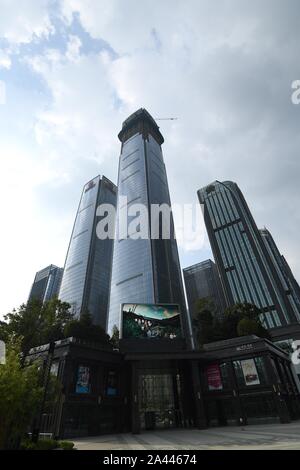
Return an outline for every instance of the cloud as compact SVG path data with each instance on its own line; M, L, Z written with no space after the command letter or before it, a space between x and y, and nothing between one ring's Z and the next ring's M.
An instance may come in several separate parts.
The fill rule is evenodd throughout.
M291 1L288 6L282 1L247 2L227 1L216 5L206 1L177 2L164 1L155 9L150 1L140 2L133 0L125 3L115 0L99 2L73 0L63 2L65 16L70 23L73 13L77 13L84 28L94 37L106 40L119 56L107 64L112 82L125 110L131 111L141 106L146 106L155 117L178 116L178 121L161 123L166 139L164 150L173 201L196 201L196 189L215 179L231 179L237 181L245 195L259 225L267 225L274 234L280 248L287 256L299 278L300 266L298 243L299 218L295 202L299 200L300 190L296 182L299 176L300 165L298 155L300 110L290 104L291 82L299 76L298 30L297 19L300 7L296 1Z
M69 171L82 174L81 164L88 160L98 162L98 171L101 171L101 163L108 163L111 169L110 174L116 175L118 148L118 143L116 137L121 117L117 118L118 113L114 88L111 84L108 74L108 63L111 59L105 51L88 55L80 55L81 40L75 36L70 36L65 55L55 50L48 50L42 55L26 59L34 70L42 77L52 96L51 105L36 115L35 133L37 141L43 148L47 148L56 152L58 148L62 153L61 166ZM88 178L95 175L87 175Z
M6 69L10 69L11 65L11 60L9 54L7 54L7 52L3 50L0 50L0 69L2 68Z
M0 18L0 37L5 39L11 43L28 43L36 37L39 38L43 36L47 36L52 33L54 29L49 16L49 0L39 0L38 2L34 0L0 0L0 9L1 13Z
M291 103L291 82L300 78L299 59L299 2L231 0L215 3L202 0L183 2L164 0L153 7L153 2L132 0L63 0L59 2L59 28L53 19L47 2L17 2L24 22L14 17L13 1L1 1L0 35L9 41L9 48L20 42L36 43L38 37L40 42L56 31L56 42L33 52L28 51L20 60L28 66L29 73L43 84L45 91L40 97L33 93L37 102L23 114L20 110L27 94L25 87L17 108L11 105L11 114L17 117L13 130L16 135L24 126L33 142L29 147L24 134L18 143L17 161L28 162L20 166L28 177L30 190L23 185L10 185L16 198L26 191L28 204L36 208L31 217L34 245L26 238L27 253L34 252L31 268L32 274L39 268L36 251L45 264L52 262L62 264L82 186L89 179L99 173L116 181L120 144L116 138L122 122L131 112L142 106L147 108L155 118L178 117L177 121L158 121L165 138L163 149L173 203L197 203L196 190L216 179L237 181L259 226L267 225L300 280L299 238L300 220L297 207L300 195L298 150L300 142L299 132L300 108ZM207 238L203 241L204 229L202 225L201 250L181 247L182 266L197 262L211 255ZM39 224L43 225L43 243L39 243L35 237ZM94 39L101 40L102 50L87 47ZM6 72L14 73L14 64L6 63ZM19 275L18 285L25 284L26 274ZM21 157L23 142L26 148L26 158ZM49 262L45 260L45 245L48 254ZM10 155L12 151L7 147L3 150ZM5 175L7 165L2 163ZM21 250L17 256L24 259Z

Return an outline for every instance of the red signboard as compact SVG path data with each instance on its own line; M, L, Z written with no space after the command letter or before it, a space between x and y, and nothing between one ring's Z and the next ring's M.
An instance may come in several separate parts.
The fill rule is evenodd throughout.
M222 390L223 388L221 375L220 368L218 364L212 364L207 367L207 376L208 388L210 391L217 390Z

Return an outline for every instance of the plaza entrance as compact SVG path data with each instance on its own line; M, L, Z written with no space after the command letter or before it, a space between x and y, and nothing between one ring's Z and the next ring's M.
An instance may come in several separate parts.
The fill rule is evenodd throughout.
M165 429L180 427L182 424L182 413L180 407L180 379L178 374L170 373L158 373L156 371L152 373L141 373L139 376L139 407L140 425L142 430Z

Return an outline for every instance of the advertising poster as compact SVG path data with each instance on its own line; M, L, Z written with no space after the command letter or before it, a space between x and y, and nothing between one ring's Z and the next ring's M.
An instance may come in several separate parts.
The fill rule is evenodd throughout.
M168 339L182 338L179 305L151 304L123 304L122 309L122 338L147 339L165 338Z
M241 365L244 377L245 382L247 386L254 385L258 385L261 383L260 382L256 366L253 358L248 360L243 360L241 361Z
M76 393L85 394L90 393L90 371L89 367L83 366L79 366L78 368L78 372L76 386Z
M208 390L212 391L217 390L222 390L223 388L221 375L220 368L218 364L213 364L208 366L206 371L207 375Z
M111 396L112 397L117 396L118 392L118 379L117 375L115 371L109 371L107 378L107 383L106 392L107 396Z

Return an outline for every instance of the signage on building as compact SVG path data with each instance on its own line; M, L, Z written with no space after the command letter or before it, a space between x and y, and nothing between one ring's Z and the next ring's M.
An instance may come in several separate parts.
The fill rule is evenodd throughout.
M255 359L250 359L246 360L241 360L241 365L244 377L245 383L248 386L254 385L258 385L261 383L260 382L256 366L254 360Z
M122 313L121 318L121 330L123 339L173 339L182 338L182 333L179 306L174 304L122 304L121 309Z
M222 390L223 388L221 374L220 368L218 364L212 364L208 366L206 370L207 376L208 389L211 391L218 390Z
M236 351L247 351L253 349L253 344L246 344L236 347Z

